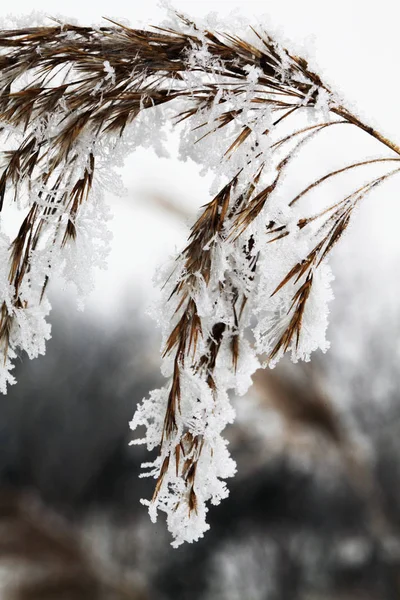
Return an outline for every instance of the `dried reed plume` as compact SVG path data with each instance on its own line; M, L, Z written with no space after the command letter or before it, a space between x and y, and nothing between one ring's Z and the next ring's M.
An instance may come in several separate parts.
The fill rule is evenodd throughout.
M280 415L288 427L288 448L284 449L297 455L301 450L296 443L296 431L307 431L310 436L316 439L321 438L328 453L332 448L338 455L346 478L350 486L366 506L365 523L369 535L383 555L386 543L397 530L397 525L393 522L385 504L384 491L376 471L376 466L354 436L354 431L348 425L329 397L321 391L323 376L313 365L308 368L304 365L300 372L302 376L299 380L287 373L260 371L255 378L255 391L261 402L270 406ZM313 462L318 463L321 458L319 445L317 445ZM400 590L398 576L393 581L397 595Z
M29 499L12 492L3 490L0 499L0 524L2 536L0 546L0 561L3 573L2 582L2 599L7 600L62 600L136 600L144 600L148 597L139 585L122 583L102 565L100 569L88 550L80 542L76 534L72 534L60 520L43 508L33 507Z
M231 126L236 128L235 138L227 143L222 158L229 167L247 143L249 148L242 165L232 167L228 181L206 206L191 230L187 246L182 255L182 269L170 294L170 302L176 302L171 329L165 344L164 357L172 359L172 376L163 420L158 480L152 502L156 502L167 474L173 472L184 481L184 495L190 513L198 511L197 473L206 438L182 420L182 372L188 368L205 382L217 403L216 367L222 346L230 348L232 372L238 370L246 310L258 272L261 248L252 228L262 218L289 165L303 145L331 126L349 125L365 132L391 151L391 155L349 164L314 181L289 202L289 208L329 179L374 164L389 169L322 211L299 219L296 230L313 241L310 252L291 267L272 292L272 297L291 286L289 311L275 329L267 361L275 362L285 351L298 349L303 331L304 317L318 270L348 226L355 207L375 187L400 171L400 148L350 112L303 59L283 49L267 33L253 30L254 44L231 34L198 29L194 23L180 15L181 29L157 28L153 31L133 29L113 22L97 29L56 22L52 26L0 31L0 123L5 133L18 131L21 139L16 149L4 151L4 164L0 178L0 208L9 189L16 199L25 188L30 199L28 212L10 249L8 279L13 296L1 306L0 341L5 360L16 347L14 340L17 310L29 308L25 287L32 285L34 258L46 240L48 252L40 271L41 302L52 271L54 250L72 246L77 235L77 220L93 186L98 159L98 145L106 138L113 144L139 115L157 106L168 105L175 123L192 122L197 140L222 138ZM208 327L199 309L197 294L200 279L210 290L219 246L236 248L236 257L231 253L225 275L216 286L225 306L225 318ZM248 121L243 124L244 106L254 121L267 109L274 119L258 137L270 141L270 154L265 156ZM273 218L264 220L263 230L271 243L290 237L293 229ZM322 107L323 118L311 125L297 127L295 117ZM310 231L310 224L319 223L318 231ZM254 87L248 100L249 79Z

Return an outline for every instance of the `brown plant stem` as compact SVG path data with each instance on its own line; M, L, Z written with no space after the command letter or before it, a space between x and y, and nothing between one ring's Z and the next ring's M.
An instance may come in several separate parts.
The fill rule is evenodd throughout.
M357 117L351 113L343 107L337 108L331 108L331 112L332 112L345 119L349 122L355 125L364 131L389 148L393 151L400 156L400 146L396 144L390 140L378 131L372 127L364 123Z

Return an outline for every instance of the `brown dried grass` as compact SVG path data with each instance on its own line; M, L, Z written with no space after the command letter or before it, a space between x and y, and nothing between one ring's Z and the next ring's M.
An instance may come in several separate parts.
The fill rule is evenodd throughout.
M46 207L33 202L10 249L9 283L14 287L14 307L21 306L19 289L29 273L31 256L41 239L47 215L58 210L55 197L69 218L63 223L62 246L73 242L76 236L75 219L92 188L95 158L89 151L84 174L74 178L74 168L78 159L77 143L87 132L98 138L105 135L120 136L141 111L182 98L189 100L192 106L175 117L177 122L192 118L200 109L212 106L222 85L228 85L232 94L241 95L249 65L263 70L258 82L260 94L252 99L253 108L268 106L276 115L275 126L288 121L298 110L315 107L318 89L331 92L318 75L311 70L304 59L285 51L286 77L282 77L282 55L269 34L254 31L260 43L258 47L234 35L208 31L204 32L210 54L219 60L219 67L203 65L204 74L215 78L215 83L208 82L192 91L182 87L189 51L202 45L194 24L181 15L183 23L192 27L190 34L159 28L153 31L134 29L113 22L97 29L54 22L54 26L0 31L0 123L25 129L24 139L17 149L4 153L5 164L0 177L0 208L9 189L17 196L22 186L40 182L50 191L40 193ZM192 229L184 255L186 277L177 283L172 295L178 297L177 307L178 319L166 343L164 354L174 354L174 369L164 423L163 443L167 443L176 429L176 416L181 400L180 371L185 362L193 360L204 328L191 292L199 274L208 284L212 268L212 248L221 239L235 242L261 212L299 148L309 139L332 125L349 124L365 132L395 153L395 157L358 162L327 174L307 187L292 200L291 205L329 179L354 169L380 162L399 162L400 148L376 130L365 124L343 106L335 104L330 111L340 119L294 130L271 145L274 152L292 145L278 165L275 179L259 192L257 185L265 168L264 162L241 195L232 200L240 172L208 203ZM300 340L304 312L312 288L314 272L331 251L348 226L354 208L371 189L400 170L394 168L319 214L299 220L300 230L317 219L326 219L320 229L321 237L307 257L291 269L278 285L274 293L290 282L297 286L293 295L288 325L277 340L269 356L271 360ZM231 291L234 328L218 322L206 341L206 352L191 366L204 376L211 390L215 391L214 372L217 356L223 340L227 340L232 351L232 367L236 369L240 351L239 324L247 296L234 287ZM191 507L196 508L194 485L197 461L203 441L186 433L175 451L176 470L187 480ZM34 118L46 120L48 114L61 114L61 105L66 113L60 121L58 133L47 140L40 140L30 126ZM1 310L0 340L4 357L8 353L14 314L4 303ZM245 125L224 153L228 159L249 137L249 129ZM104 61L112 67L116 81L103 88L100 96L92 93L96 86L104 83ZM218 117L217 132L233 122L241 111L228 110ZM271 222L266 226L274 243L289 234L284 227ZM243 247L251 278L255 278L258 256L252 257L250 248ZM155 492L156 496L168 466L165 458ZM31 74L31 83L21 86L21 77ZM60 194L68 179L70 191ZM44 282L42 296L48 281L48 276Z

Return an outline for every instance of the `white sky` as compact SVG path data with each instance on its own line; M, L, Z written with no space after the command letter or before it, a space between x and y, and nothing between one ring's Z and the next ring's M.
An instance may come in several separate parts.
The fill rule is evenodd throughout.
M196 17L203 17L210 12L215 12L222 21L234 9L273 32L277 30L290 41L291 47L303 54L305 45L312 66L323 74L324 79L347 99L350 105L355 104L359 113L400 144L400 121L398 59L398 43L399 3L392 0L373 2L369 0L336 0L334 4L315 0L270 0L241 2L236 0L176 0L172 6ZM207 193L209 182L201 179L196 167L187 163L180 164L159 159L150 152L143 151L130 158L124 172L124 179L130 195L125 201L112 200L116 212L112 226L115 236L108 272L97 277L97 290L88 304L88 310L95 311L115 299L115 283L121 287L124 280L140 279L144 297L150 285L151 275L157 263L183 244L186 229L173 217L165 213L155 217L154 208L148 208L142 192L151 190L152 186L180 202L186 202L188 181L195 197L188 200L188 206L203 204L208 200ZM400 185L398 178L395 185L390 187L391 198L385 193L375 194L372 200L368 201L358 222L346 241L346 251L370 257L386 257L388 253L400 255L400 242L396 233L399 196L394 194ZM35 0L34 9L49 14L74 18L83 23L100 23L102 16L129 21L132 26L144 27L148 24L159 24L165 17L165 13L156 0L136 2L96 0L92 3L75 0ZM0 18L7 16L12 7L12 15L28 15L32 10L33 4L26 0L14 0L0 5ZM375 224L379 216L383 220L386 233L383 237ZM150 243L143 232L152 231Z

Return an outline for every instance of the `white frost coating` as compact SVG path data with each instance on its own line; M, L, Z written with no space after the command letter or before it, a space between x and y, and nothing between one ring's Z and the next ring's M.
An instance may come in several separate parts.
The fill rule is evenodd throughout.
M228 348L222 345L217 358L214 379L215 388L214 393L205 380L188 365L180 368L181 403L177 418L177 430L164 449L164 453L153 462L143 465L147 472L143 475L157 478L163 463L187 433L201 440L199 447L191 448L189 443L181 450L185 460L196 459L196 510L189 511L189 501L181 472L177 473L176 462L171 457L155 502L144 501L148 506L152 520L156 520L159 509L167 514L167 524L175 539L172 545L177 546L185 541L192 542L198 540L209 527L206 521L207 503L217 504L228 495L228 490L223 480L234 475L236 468L227 448L227 442L221 435L227 424L232 423L235 415L227 393L227 389L234 389L239 394L244 394L251 383L251 376L260 365L247 341L242 340L236 374L232 370L232 358ZM215 247L215 262L218 269L207 287L201 277L198 282L196 298L202 319L203 337L199 342L196 353L199 358L207 351L204 342L216 322L228 322L232 318L229 298L222 299L218 289L222 277L226 282L231 272L230 267L232 244L222 243ZM154 391L139 406L131 423L132 430L142 426L146 427L145 438L135 440L131 443L145 443L150 451L159 445L163 432L165 410L167 405L170 385ZM163 309L162 325L164 342L167 338L171 321L175 322L176 302L168 301L175 280L171 279L164 291L160 306L154 308L154 314L157 319ZM171 357L166 357L162 370L165 376L170 376L175 368Z
M50 325L45 321L51 309L47 296L46 278L59 276L67 283L72 283L77 289L79 306L83 307L84 299L93 288L93 267L106 269L106 260L111 236L106 226L110 216L103 201L103 195L107 181L102 175L102 170L109 179L110 163L119 162L123 143L118 144L109 138L108 143L90 144L88 140L82 146L82 150L74 165L75 175L83 172L87 165L87 159L89 151L93 153L98 164L93 184L90 202L84 203L75 220L76 240L67 240L64 245L62 241L64 229L61 225L66 222L67 214L63 214L63 205L61 201L58 210L51 204L52 209L42 221L40 242L29 258L29 278L25 278L18 290L18 302L15 301L15 291L8 281L11 247L11 241L2 233L0 251L2 256L0 277L1 287L0 302L7 306L7 311L12 320L9 336L7 360L0 360L0 391L6 393L7 384L15 383L14 378L10 374L13 359L23 350L32 358L45 353L45 341L50 338ZM38 186L34 184L29 192L21 189L20 204L32 207L33 203L42 208L46 208L42 195L49 191L43 186ZM114 155L109 154L110 145L114 147ZM45 130L42 135L50 135ZM125 150L130 145L125 142ZM49 125L54 128L53 122Z
M121 165L124 155L138 146L154 148L159 156L167 155L164 126L167 114L182 117L180 155L183 160L190 158L215 175L210 194L215 197L203 209L189 239L188 245L170 268L160 303L152 312L162 331L163 360L161 370L167 381L140 403L130 425L141 432L133 444L146 444L149 451L162 446L157 460L143 464L144 474L158 480L153 500L143 500L153 521L163 511L175 546L200 539L209 527L206 520L209 503L217 504L229 494L225 480L234 475L236 467L222 433L235 415L227 392L244 395L252 383L252 376L268 355L271 368L287 350L293 361L308 360L315 349L327 350L326 332L331 275L325 250L336 242L327 238L321 243L321 230L329 233L330 221L301 223L302 214L285 191L284 168L319 130L306 127L306 135L290 136L291 151L287 152L285 123L277 125L294 111L311 116L314 124L330 124L330 109L337 101L300 62L296 63L277 43L270 46L274 72L263 51L263 41L253 34L250 47L238 46L236 55L224 64L208 41L206 31L213 28L205 23L203 29L176 21L171 27L192 36L180 60L186 61L187 70L179 68L179 77L163 80L132 56L132 76L138 68L144 85L131 93L138 96L127 139L85 125L79 128L68 106L68 94L57 103L57 107L47 119L32 117L29 125L38 144L45 141L50 149L43 159L44 169L52 170L52 141L56 140L62 124L71 123L79 132L68 150L73 158L66 162L61 185L38 178L25 188L18 189L18 201L27 211L40 207L40 242L26 259L29 274L17 289L9 284L10 240L0 236L0 272L1 300L11 318L7 359L0 368L0 390L13 381L11 360L23 349L31 358L42 352L51 331L45 320L49 310L46 283L56 273L76 286L81 299L92 289L91 271L94 266L104 267L110 240L106 225L109 217L101 199L105 188L115 189L112 168ZM100 78L87 95L95 104L117 84L119 67L102 58L97 66ZM91 180L91 197L82 197L76 210L69 210L76 183ZM67 39L76 39L74 30L64 32ZM349 202L343 205L341 218L345 219ZM177 97L166 106L172 89ZM291 109L282 119L282 105ZM248 340L248 330L256 342L252 345ZM242 51L248 64L239 63ZM275 75L274 87L268 88L268 83ZM65 240L67 225L73 233ZM282 342L290 327L293 333ZM303 291L307 300L301 304Z
M234 475L236 467L227 450L227 442L219 435L228 423L233 422L234 414L227 393L222 389L218 390L217 398L213 397L209 388L201 378L192 373L184 372L182 379L182 404L180 418L182 423L187 423L188 429L195 435L203 436L203 443L197 464L196 481L197 511L188 512L188 501L182 477L176 475L175 465L171 461L158 494L157 503L148 503L150 516L155 522L159 510L166 512L168 528L174 535L175 539L172 545L177 546L186 541L197 541L209 527L206 522L207 502L217 504L229 494L223 479ZM160 418L160 402L164 405L169 391L166 387L151 394L138 409L131 423L132 429L144 424L147 428L146 442L149 450L158 445L164 420ZM150 469L146 476L157 476L164 459L163 455L153 462L143 465L146 469ZM190 454L186 453L186 459L190 459ZM181 435L177 434L177 443ZM193 453L199 450L194 448Z
M159 109L150 108L136 119L137 123L128 127L123 138L113 133L96 137L95 133L89 131L80 135L71 148L74 158L65 169L63 183L55 192L54 179L45 184L38 177L19 185L15 199L18 206L28 217L35 206L42 212L39 223L40 237L35 249L25 256L27 272L17 290L10 282L10 260L13 250L13 239L9 239L3 232L3 223L0 221L0 311L2 306L8 315L3 326L8 330L6 335L2 332L4 343L0 365L0 392L6 393L8 385L16 382L12 374L13 360L25 351L30 359L45 353L45 343L50 337L51 328L46 319L51 309L47 294L47 281L56 278L76 288L79 308L83 309L85 297L94 289L93 268L106 269L111 237L107 224L111 217L110 212L104 201L104 192L124 193L115 168L123 165L124 158L138 145L149 146L151 140L157 139L156 149L159 155L165 155L163 125ZM73 118L63 97L53 112L44 119L32 115L28 129L36 139L36 149L41 142L52 143L59 133L61 124L67 119ZM93 176L89 199L84 198L75 216L68 212L68 202L76 182L87 173ZM1 132L1 142L7 150L14 150L23 141L26 131L6 125ZM106 60L104 66L105 73L104 84L108 86L115 84L115 70ZM64 240L65 228L69 219L72 223L76 235ZM52 155L50 151L43 159L42 171L51 170ZM43 15L35 13L28 25L43 25ZM6 20L5 27L27 27L27 22ZM11 194L7 190L5 203L11 202ZM90 167L92 156L95 168ZM142 126L141 137L137 132ZM153 113L150 118L145 112ZM74 36L70 31L65 35Z
M299 234L297 207L290 208L278 185L265 206L242 235L233 241L229 235L235 216L225 218L224 229L204 244L203 251L210 253L211 267L209 281L205 281L201 273L195 274L196 283L190 287L190 296L196 303L197 314L201 320L202 333L193 356L184 363L176 360L172 351L163 358L162 373L169 379L165 387L154 391L139 405L130 425L133 430L139 428L141 437L131 444L145 443L150 451L162 444L161 455L153 462L143 464L144 476L153 477L159 481L153 499L142 501L148 508L151 519L155 521L160 510L166 514L168 528L174 537L173 546L198 540L209 527L206 521L208 503L217 504L229 494L224 479L235 474L235 464L229 454L223 431L235 416L226 391L245 394L252 382L252 375L260 365L256 355L269 353L290 319L293 295L298 286L290 283L272 296L274 289L297 262L305 259L315 243L315 239ZM233 211L236 200L265 163L271 163L255 186L254 196L276 178L277 159L272 160L265 130L273 132L274 116L266 105L255 104L253 100L262 93L258 81L263 74L260 68L249 65L246 82L241 79L241 93L237 94L228 86L220 85L212 102L201 106L181 134L180 155L183 161L190 157L202 166L203 173L211 169L216 176L210 193L217 194L223 185L240 173L229 204ZM328 265L322 264L315 270L313 286L303 317L303 325L298 343L294 339L287 349L295 360L309 360L310 354L318 348L326 352L327 305L332 296L330 285L332 277ZM164 349L169 336L181 317L183 309L178 295L173 294L174 287L188 277L183 258L171 268L160 304L153 309L153 315L162 329ZM215 325L221 322L238 336L240 347L236 372L232 367L232 356L229 336L224 334L212 374L214 389L207 385L204 374L200 376L195 366L208 351L206 343ZM187 60L190 68L208 66L209 71L217 73L221 66L207 49L207 42L203 38L203 43L189 52ZM165 436L165 417L176 369L179 373L180 404L175 411L175 428L169 436ZM265 226L272 220L286 228L292 234L277 244L269 244L270 237ZM247 299L239 324L235 323L231 300L236 292ZM200 68L184 74L186 86L194 90L205 81ZM311 110L324 119L330 98L320 94L317 106ZM258 323L254 326L255 348L246 341L244 333L256 316ZM217 135L221 116L229 111L236 115L223 130L223 135ZM287 57L277 44L276 49L281 59L281 79L286 80ZM314 84L307 96L299 103L306 108L317 88ZM247 138L235 147L235 140L244 128L249 128ZM185 471L185 461L195 469L194 484ZM256 257L258 261L255 275L248 269ZM271 368L284 353L281 349L270 363ZM246 257L243 251L251 239L253 247ZM184 440L200 440L196 448ZM191 504L191 495L194 490L196 502ZM201 40L201 32L196 29L195 36Z
M106 80L110 80L110 85L115 85L116 80L115 71L115 70L111 65L109 61L104 61L104 69L106 73L106 77L105 78Z
M17 307L13 301L14 290L8 281L8 273L10 240L0 232L0 296L8 311L9 315L13 317L8 336L9 344L7 356L0 361L0 392L5 394L7 390L7 385L16 383L15 379L11 373L13 366L12 362L18 355L18 349L24 350L30 358L34 358L45 353L45 343L50 337L51 326L45 320L50 311L50 303L45 299L40 303L40 289L34 285L22 285L19 296L21 302Z

